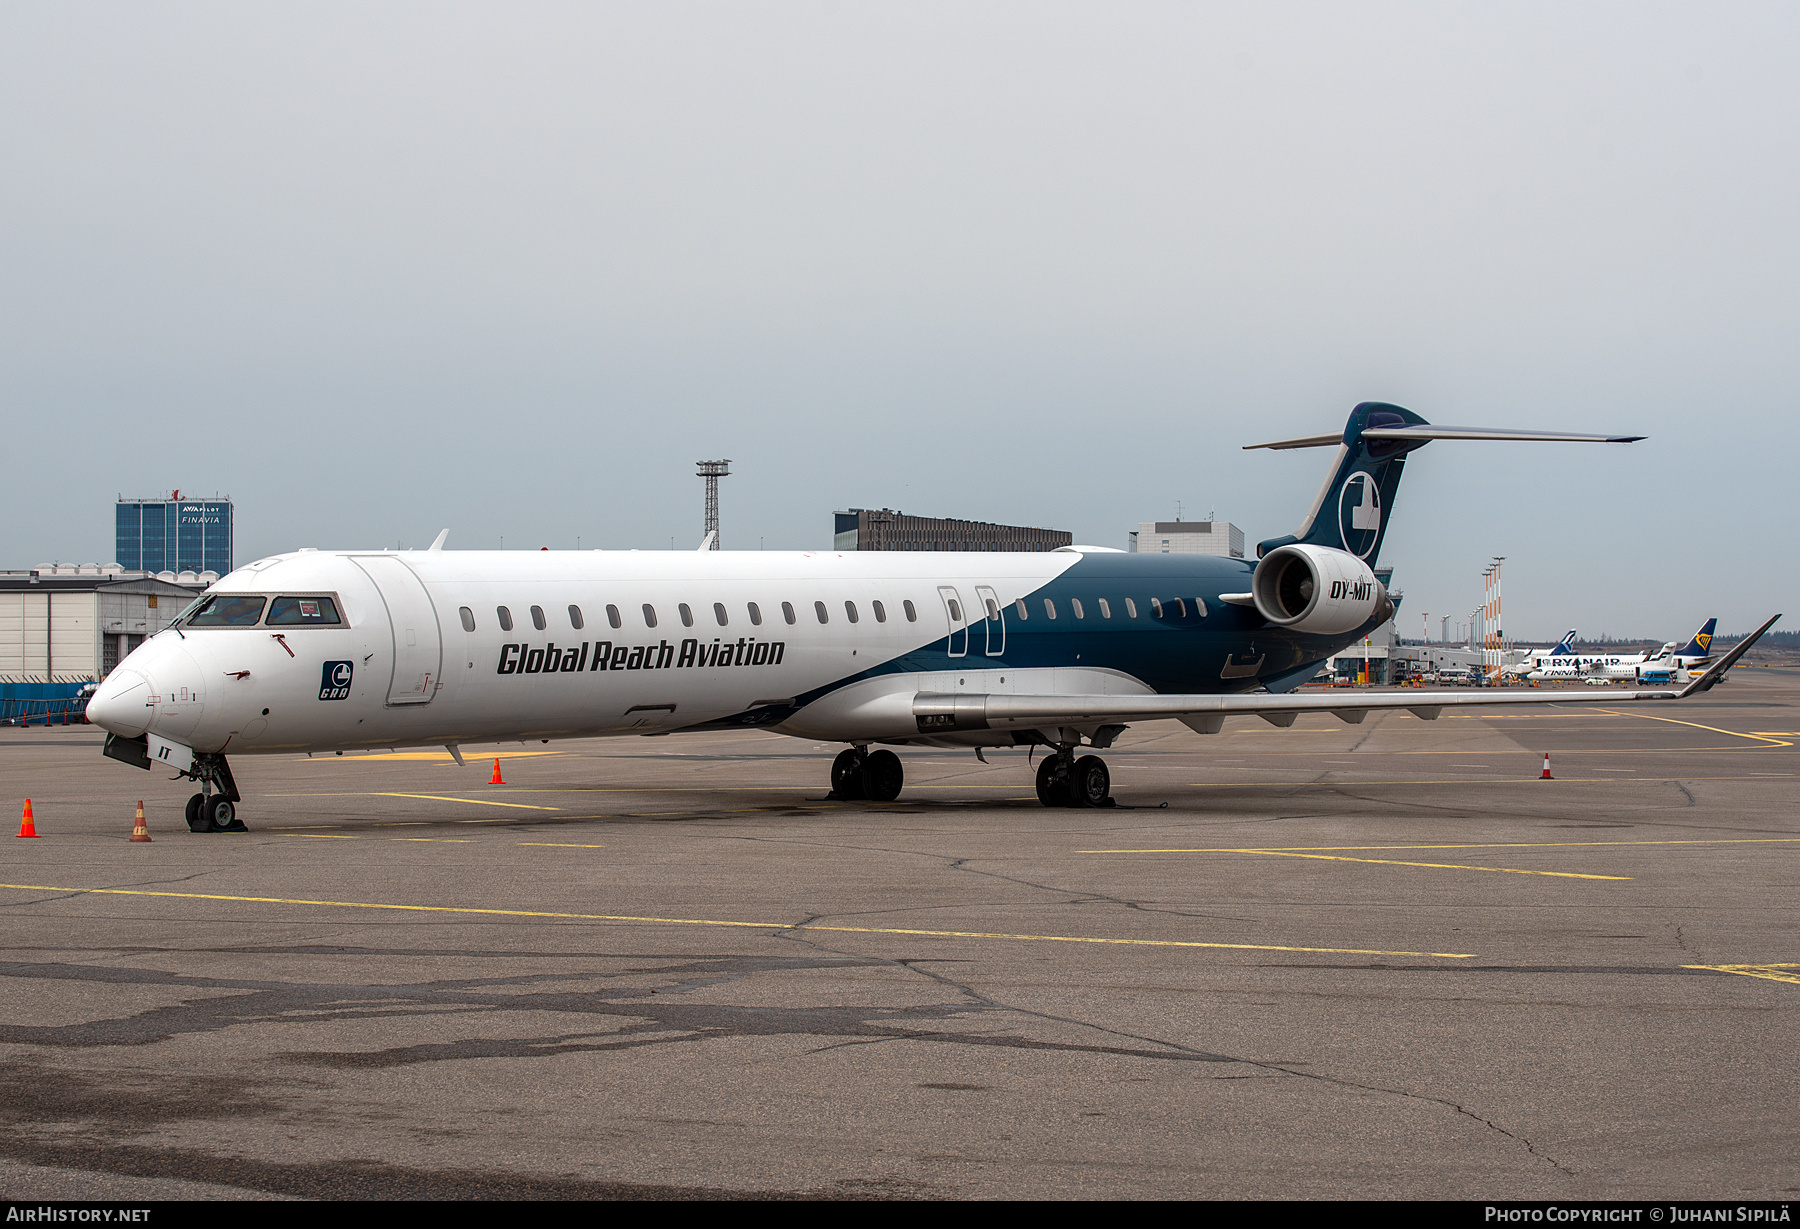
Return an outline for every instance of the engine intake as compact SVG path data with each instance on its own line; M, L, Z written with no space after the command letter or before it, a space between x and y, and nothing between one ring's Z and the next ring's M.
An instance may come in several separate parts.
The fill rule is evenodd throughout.
M1252 597L1259 613L1272 624L1311 634L1333 635L1353 631L1375 618L1390 616L1394 608L1384 588L1364 561L1345 551L1313 545L1291 544L1272 549L1258 564L1252 579Z

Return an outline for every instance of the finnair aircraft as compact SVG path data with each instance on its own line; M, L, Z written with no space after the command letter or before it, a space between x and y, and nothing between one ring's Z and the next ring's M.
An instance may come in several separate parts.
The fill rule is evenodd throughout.
M1506 668L1503 672L1510 677L1523 678L1534 677L1533 672L1552 666L1563 666L1573 653L1578 630L1571 628L1560 641L1549 649L1530 652L1520 662Z
M1255 714L1281 728L1311 710L1359 723L1371 709L1404 708L1432 720L1447 706L1619 700L1583 691L1289 694L1329 657L1388 619L1394 607L1373 572L1407 455L1433 439L1631 442L1635 438L1439 427L1396 405L1361 403L1339 432L1251 447L1337 449L1323 486L1294 534L1262 542L1258 561L1073 547L1049 553L467 552L441 550L444 534L425 552L302 550L255 561L221 579L169 628L141 645L105 680L86 712L109 733L105 754L141 768L166 767L200 785L187 811L194 831L242 830L231 757L439 745L460 761L462 744L750 727L845 744L830 773L838 797L892 801L902 791L903 765L890 746L1044 746L1036 787L1046 806L1107 805L1111 778L1101 755L1131 722L1172 719L1213 734L1230 714ZM1673 699L1707 689L1756 636L1682 690L1640 691L1632 699Z
M1717 619L1710 617L1677 653L1678 642L1669 642L1653 653L1641 652L1633 654L1588 654L1571 652L1559 655L1552 649L1524 676L1536 682L1588 678L1635 679L1639 668L1650 662L1664 662L1672 668L1687 668L1710 659L1710 647ZM1575 633L1571 631L1558 649L1572 642Z

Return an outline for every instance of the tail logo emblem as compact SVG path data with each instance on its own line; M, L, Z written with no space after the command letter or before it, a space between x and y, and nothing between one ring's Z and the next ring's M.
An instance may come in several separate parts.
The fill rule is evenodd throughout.
M1340 492L1340 530L1345 549L1360 558L1368 558L1380 537L1381 511L1377 486L1371 475L1364 471L1357 471L1346 480Z

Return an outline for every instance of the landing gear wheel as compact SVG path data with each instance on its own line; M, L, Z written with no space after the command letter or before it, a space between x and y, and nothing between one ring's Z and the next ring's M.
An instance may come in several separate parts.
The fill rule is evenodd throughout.
M1079 807L1100 807L1108 804L1110 792L1110 773L1104 760L1097 756L1087 755L1077 760L1072 769L1069 782L1069 795L1072 805Z
M210 826L208 830L216 832L232 831L237 832L246 831L245 827L236 815L235 804L221 795L215 795L207 801L203 809Z
M211 830L210 822L203 817L203 809L206 799L204 795L197 793L188 800L186 807L186 819L191 832L206 832Z
M868 755L862 765L861 778L864 795L870 800L880 802L891 802L898 798L904 784L904 773L901 761L895 753L885 750L878 750Z
M1068 759L1060 755L1050 755L1041 762L1037 771L1036 788L1040 802L1047 807L1059 807L1071 805L1068 788Z
M843 750L834 760L831 771L832 794L840 800L853 801L865 798L862 768L862 757L855 748Z

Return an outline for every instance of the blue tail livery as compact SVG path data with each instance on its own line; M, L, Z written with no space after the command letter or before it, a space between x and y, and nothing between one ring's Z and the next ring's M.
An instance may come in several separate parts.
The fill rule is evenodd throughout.
M1338 457L1300 527L1292 534L1258 543L1258 558L1281 546L1293 544L1318 546L1346 551L1372 567L1377 560L1407 455L1435 439L1629 443L1646 437L1503 429L1435 426L1401 406L1379 402L1363 402L1354 407L1342 433L1301 437L1246 446L1279 450L1338 445Z
M1717 619L1710 617L1684 648L1675 655L1684 658L1705 658L1710 656L1710 645L1713 638Z

